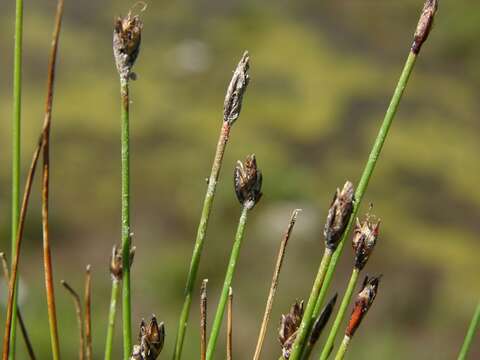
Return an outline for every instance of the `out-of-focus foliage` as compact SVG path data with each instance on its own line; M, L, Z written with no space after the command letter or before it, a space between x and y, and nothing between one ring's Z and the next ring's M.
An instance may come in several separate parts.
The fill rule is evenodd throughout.
M264 355L267 360L279 355L276 333L279 317L296 298L307 297L322 251L321 231L334 189L348 179L357 182L407 53L422 4L422 0L388 1L360 0L332 1L258 1L182 0L166 2L151 1L143 15L145 26L142 47L135 69L139 79L131 85L132 185L134 243L137 247L133 272L134 322L153 313L166 324L165 358L172 349L187 268L222 115L223 96L231 74L244 49L250 50L252 81L245 98L243 111L233 130L223 168L200 271L202 278L209 278L210 305L213 311L223 278L239 208L231 185L234 161L254 152L264 175L264 197L252 214L235 282L235 353L241 360L251 356L262 315L277 247L292 208L303 208L289 248ZM365 271L384 275L377 302L351 346L351 359L451 359L457 353L480 290L479 276L480 188L479 58L480 4L468 0L442 1L431 37L425 45L369 189L363 213L373 201L375 213L382 219L382 229L377 248ZM119 89L111 48L114 15L127 13L132 1L66 1L66 13L60 48L53 119L51 214L55 280L66 279L80 290L85 263L93 264L94 352L99 359L103 350L109 294L108 259L112 245L120 239ZM30 1L25 3L25 29L23 115L23 169L27 167L42 120L47 60L55 1ZM43 295L39 198L37 191L29 214L21 268L21 305L39 358L49 358L46 304ZM4 2L0 16L0 147L0 202L2 249L9 251L10 140L13 1ZM56 288L63 355L73 359L77 353L77 336L73 306L61 287ZM195 301L184 351L186 360L199 357L198 309ZM354 256L348 247L331 290L343 292ZM480 356L480 346L477 342L471 357ZM119 335L114 341L118 354L121 348ZM23 345L19 337L19 358L23 358Z

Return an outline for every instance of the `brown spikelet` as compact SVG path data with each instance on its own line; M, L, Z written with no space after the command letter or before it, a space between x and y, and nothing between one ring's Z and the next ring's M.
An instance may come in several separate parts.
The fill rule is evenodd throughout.
M328 212L327 218L324 230L325 241L327 248L333 251L335 250L347 225L353 210L354 194L354 189L353 184L348 180L341 191L337 189Z
M245 51L235 70L232 78L227 89L224 104L224 121L229 123L230 126L236 121L240 114L243 100L243 97L249 83L250 79L248 72L249 68L249 55L247 51Z
M380 222L369 216L361 223L357 218L352 241L352 246L355 253L355 267L360 270L362 270L366 264L375 247L378 238Z
M412 45L412 53L418 54L423 44L427 39L433 25L435 15L438 8L438 0L426 0L414 35L414 41Z
M292 348L294 342L300 325L302 320L304 308L303 301L296 301L291 307L289 314L282 315L281 320L279 331L279 340L281 345L282 353L283 358L287 360L289 359Z
M261 191L262 181L262 172L258 169L256 159L254 154L248 156L244 162L238 161L234 173L234 186L237 197L241 204L249 209L253 208L260 199L262 195Z

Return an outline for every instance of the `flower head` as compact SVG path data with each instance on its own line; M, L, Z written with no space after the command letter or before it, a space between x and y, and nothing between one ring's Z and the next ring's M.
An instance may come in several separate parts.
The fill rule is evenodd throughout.
M117 246L118 245L114 245L112 249L112 253L110 263L110 273L113 279L117 280L121 280L123 275L123 265L122 254L120 250ZM129 262L130 266L132 265L136 249L134 245L130 250L130 255Z
M136 60L140 50L141 36L143 27L143 23L140 19L139 15L132 15L132 11L130 10L126 17L118 17L115 22L113 37L113 50L117 69L122 80L127 81L132 75L131 70Z
M367 218L361 223L357 218L353 236L352 244L355 254L355 267L360 270L362 270L366 264L376 244L379 232L380 221L371 221L371 217L367 215Z
M337 294L335 294L325 306L320 314L313 324L312 329L309 340L309 342L313 347L318 340L322 332L330 318L337 299Z
M234 186L237 197L241 204L249 209L253 208L260 199L262 195L261 191L262 181L262 172L258 169L255 155L248 155L244 162L238 161L234 171Z
M372 304L376 296L378 289L379 283L381 276L369 278L370 277L366 276L363 283L362 289L357 296L351 316L346 331L346 335L351 338L357 330L365 315L368 311Z
M297 334L300 325L302 320L304 308L303 307L303 301L296 301L291 307L289 314L282 315L281 320L279 331L279 340L281 345L283 358L287 360L289 359L291 350Z
M333 251L335 250L347 225L353 210L354 194L354 189L353 184L348 180L341 191L337 189L328 212L327 218L324 230L324 234L327 248Z
M243 99L243 97L249 83L250 79L248 72L249 68L249 56L248 52L244 52L244 53L234 72L233 76L227 90L224 103L224 121L232 125L240 115Z
M431 30L436 12L438 8L438 0L426 0L414 35L414 41L412 47L413 53L418 54L423 44L427 39Z
M159 324L158 324L155 316L153 314L148 326L143 319L140 325L139 342L141 344L133 346L133 351L132 355L131 360L155 360L163 349L165 334L165 329L163 321Z

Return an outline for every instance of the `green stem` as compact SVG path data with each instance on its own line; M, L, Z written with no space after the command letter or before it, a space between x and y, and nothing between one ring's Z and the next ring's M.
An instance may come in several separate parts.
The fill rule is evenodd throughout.
M248 211L248 207L244 206L241 213L230 258L226 274L222 291L215 316L207 348L207 353L206 360L213 360L217 341L223 320L230 287L231 287L233 277L236 267L242 241L244 237Z
M11 259L15 258L15 247L18 229L18 224L20 209L20 182L21 148L21 100L22 66L22 51L23 29L23 0L16 0L15 29L14 52L13 87L13 107L12 130L12 188L11 211ZM16 340L17 308L17 291L14 291L14 300L10 338L10 350L9 359L13 360L15 358Z
M314 315L318 315L324 300L333 276L338 260L342 253L345 241L349 236L356 218L360 205L381 152L386 138L393 120L395 116L416 61L417 55L410 51L399 80L396 87L382 124L370 154L356 190L353 211L348 224L337 249L334 253L326 275L324 284L317 301Z
M131 303L130 280L130 257L131 241L130 218L130 160L129 149L130 145L129 134L129 94L128 79L121 79L121 138L121 177L122 209L121 213L122 227L122 267L123 271L122 292L122 304L123 336L124 360L129 360L132 348L131 337Z
M347 287L345 294L343 298L333 325L326 342L321 353L320 358L322 360L326 360L330 354L332 350L336 335L342 322L344 318L345 313L349 304L354 290L357 283L360 270L356 268L354 268Z
M345 335L338 351L335 357L335 360L342 360L344 357L351 338Z
M473 316L466 335L460 352L458 358L458 360L465 360L469 351L471 344L480 324L480 301L477 305L475 312Z
M108 326L107 331L105 351L105 355L104 360L110 360L112 355L112 349L114 333L115 320L116 316L117 302L119 287L119 280L114 278L112 281L112 287L110 303L108 319Z
M227 142L230 134L231 126L228 122L224 121L222 127L218 142L210 176L208 182L208 186L203 205L200 221L198 228L193 252L192 256L185 289L185 296L179 321L173 359L178 360L180 359L187 326L192 299L193 292L196 280L208 224L220 171Z
M330 249L326 248L320 264L316 278L314 282L302 320L298 332L298 334L293 345L292 352L289 360L296 360L300 359L309 333L313 322L313 313L316 303L317 298L325 278L326 271L332 258L332 252Z

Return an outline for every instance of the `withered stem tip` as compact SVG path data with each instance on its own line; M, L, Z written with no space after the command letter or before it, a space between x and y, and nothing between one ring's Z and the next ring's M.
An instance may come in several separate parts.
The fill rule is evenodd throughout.
M415 55L419 53L423 44L427 39L433 25L435 15L437 11L438 7L438 0L426 0L414 35L414 40L412 46L412 51Z
M224 102L224 121L231 125L236 121L239 116L242 107L243 97L249 83L250 77L248 73L249 67L249 56L248 51L245 51L234 72L231 80L228 86Z

